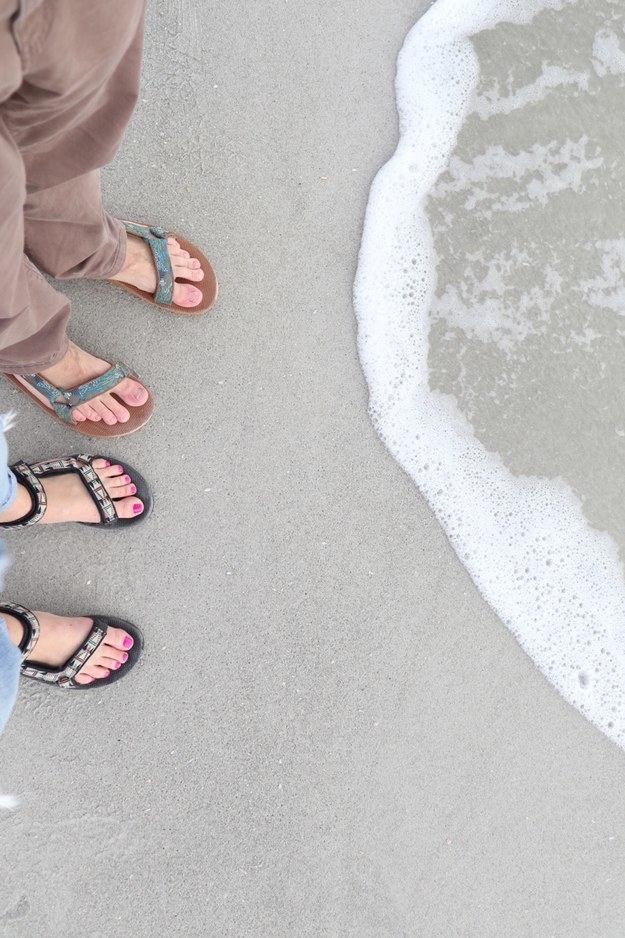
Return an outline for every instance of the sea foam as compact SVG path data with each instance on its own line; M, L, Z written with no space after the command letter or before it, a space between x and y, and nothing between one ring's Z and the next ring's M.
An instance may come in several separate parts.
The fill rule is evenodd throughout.
M437 259L426 201L438 185L466 189L466 212L488 197L478 189L483 168L450 159L462 124L470 112L481 118L510 113L562 86L587 87L588 73L562 67L544 67L539 77L521 91L500 89L478 96L479 63L471 37L500 23L527 24L540 12L574 6L573 0L483 0L469 4L464 0L438 0L408 35L399 57L396 87L401 136L395 155L378 173L370 194L354 291L360 357L369 387L371 416L384 443L429 501L457 553L482 593L530 656L563 696L618 744L625 747L625 579L614 539L590 526L577 496L564 480L514 475L496 453L487 451L453 397L430 388L428 369L429 333L437 283ZM515 189L501 205L491 199L487 210L513 213L567 189L577 193L584 173L599 165L602 157L590 152L583 134L565 146L515 154L487 153L497 173L509 176ZM491 278L487 301L474 321L476 330L493 335L510 314L496 308L497 282L503 265L482 256L481 264ZM613 30L597 33L592 66L597 74L616 74L625 68L625 55ZM605 243L606 267L601 277L582 284L588 299L618 290L622 244ZM459 307L460 288L442 300L448 317ZM560 289L557 272L542 273L550 290ZM541 327L539 322L517 326L520 335ZM470 245L474 259L479 256L479 246Z

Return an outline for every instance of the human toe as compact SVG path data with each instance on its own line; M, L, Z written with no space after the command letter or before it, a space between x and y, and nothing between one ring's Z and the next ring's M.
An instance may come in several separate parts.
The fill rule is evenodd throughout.
M96 679L94 680L101 679L108 677L110 674L110 669L102 665L88 662L80 673L76 677L76 682L81 677Z
M173 299L178 306L191 308L198 305L202 299L202 295L201 291L192 285L187 283L176 283L174 288Z
M109 627L106 636L106 645L123 653L127 652L133 646L134 641L131 635L123 629Z
M174 264L174 273L176 277L182 277L188 279L202 279L204 276L201 263L197 258L193 258L188 255L185 257L176 257Z
M104 645L102 653L102 657L97 661L99 665L110 671L119 669L125 662L128 658L127 653L108 645Z
M143 513L145 507L142 501L133 497L126 497L118 500L116 495L115 498L115 510L118 517L124 519L128 519L133 518Z
M76 684L84 685L92 683L95 679L95 678L85 673L80 672L74 679Z
M128 411L116 402L109 394L101 398L91 402L91 414L88 419L102 422L109 426L114 425L119 422L126 422L129 418Z
M130 378L124 378L113 390L114 395L122 400L126 404L132 407L140 406L146 403L149 397L148 390L136 381Z

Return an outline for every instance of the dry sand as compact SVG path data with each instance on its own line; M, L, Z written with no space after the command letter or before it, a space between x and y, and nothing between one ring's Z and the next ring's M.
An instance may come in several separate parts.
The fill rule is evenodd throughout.
M105 178L108 206L116 213L178 229L205 247L221 277L222 292L216 312L198 322L161 314L101 284L69 284L75 306L71 335L91 350L132 363L154 392L159 408L149 428L106 449L140 469L153 483L157 509L144 529L120 533L44 528L6 537L14 560L6 595L31 607L71 613L109 611L134 620L146 633L147 653L133 675L111 689L70 696L25 683L0 749L3 790L21 794L21 810L1 816L0 935L4 938L227 938L517 938L616 938L623 934L623 753L559 698L477 593L420 496L379 442L367 417L367 393L357 358L351 292L368 189L375 172L394 150L397 132L392 85L397 51L426 2L398 0L389 6L272 0L263 5L159 1L150 6L142 99L124 147ZM14 459L80 451L86 444L48 419L6 386L1 401L19 407L19 427L9 435Z

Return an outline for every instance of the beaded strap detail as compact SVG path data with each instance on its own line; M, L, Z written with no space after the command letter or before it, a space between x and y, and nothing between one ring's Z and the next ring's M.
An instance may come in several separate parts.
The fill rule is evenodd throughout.
M150 227L124 221L125 228L128 233L140 238L146 242L151 249L157 273L157 288L154 294L154 302L169 306L172 302L174 287L174 279L172 267L167 247L168 232L158 227Z

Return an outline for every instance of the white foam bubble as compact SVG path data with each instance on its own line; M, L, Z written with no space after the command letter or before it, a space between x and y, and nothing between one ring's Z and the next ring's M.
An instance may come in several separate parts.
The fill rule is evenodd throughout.
M625 315L625 239L615 239L599 240L585 246L594 252L600 251L600 257L601 273L592 278L580 278L577 287L587 304L601 308L612 310L620 315Z
M625 74L625 52L621 46L618 35L609 29L602 29L597 32L593 46L593 65L598 75L602 77L608 73L613 74Z
M395 155L380 171L372 187L367 211L354 296L359 325L359 352L369 386L371 415L382 439L431 504L457 552L484 596L561 694L621 746L625 746L625 584L615 544L608 535L589 528L576 495L564 481L512 476L498 456L486 452L452 398L430 390L428 382L428 318L436 282L436 261L425 206L426 199L449 160L461 124L475 102L472 96L478 80L478 61L469 37L502 21L527 23L544 8L561 9L569 4L555 0L482 0L468 5L465 0L439 0L410 32L399 57L396 87L401 136ZM556 183L552 178L545 184L552 192ZM544 188L534 194L539 201L546 193Z
M502 95L499 83L475 96L472 110L485 120L496 114L506 114L542 100L552 91L566 85L576 86L579 90L588 90L588 75L584 72L575 71L556 65L548 65L543 63L540 76L533 82L521 88L513 90L509 83Z
M534 144L531 149L512 154L500 146L491 146L472 160L470 164L455 156L450 159L446 175L433 189L436 197L466 191L467 195L464 206L469 212L479 208L481 217L488 221L495 213L521 211L535 203L544 205L550 196L568 189L577 192L582 190L585 175L603 164L601 155L590 157L587 153L589 142L587 136L583 135L576 141L567 139L561 143L555 141L546 145ZM512 195L503 195L496 186L499 180L513 180L517 187Z

